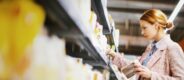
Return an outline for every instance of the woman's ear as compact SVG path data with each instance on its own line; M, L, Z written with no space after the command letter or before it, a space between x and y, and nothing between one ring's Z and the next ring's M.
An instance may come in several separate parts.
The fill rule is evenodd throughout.
M155 23L154 26L156 30L159 30L160 28L160 24L159 23Z

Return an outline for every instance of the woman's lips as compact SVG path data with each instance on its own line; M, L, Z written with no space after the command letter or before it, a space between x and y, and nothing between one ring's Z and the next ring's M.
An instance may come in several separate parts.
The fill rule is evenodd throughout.
M149 37L147 35L143 35L145 37Z

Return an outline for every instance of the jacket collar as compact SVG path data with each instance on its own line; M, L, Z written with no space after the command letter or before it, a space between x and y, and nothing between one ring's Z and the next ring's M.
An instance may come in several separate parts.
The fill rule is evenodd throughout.
M154 43L157 49L152 56L152 57L148 63L147 66L148 67L150 68L162 57L160 56L164 54L160 54L165 50L166 50L167 46L171 40L170 37L170 35L165 35L162 39L155 43L156 42L152 42L148 47L145 53L145 55L144 53L141 60L141 64L142 62L147 56L150 52L153 45Z
M170 35L166 34L162 39L157 42L153 41L148 47L149 47L149 51L153 46L154 45L155 45L158 51L159 50L163 50L167 47L168 41L172 40L170 39Z

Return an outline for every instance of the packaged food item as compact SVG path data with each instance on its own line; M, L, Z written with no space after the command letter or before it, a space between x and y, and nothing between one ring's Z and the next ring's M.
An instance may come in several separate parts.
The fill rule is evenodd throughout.
M95 29L96 25L97 21L96 23L97 19L97 16L92 10L90 14L90 20L89 18L90 27L91 25L93 32Z
M124 73L119 71L117 66L112 64L111 63L111 68L114 70L115 74L116 75L118 80L128 80L128 79Z
M64 80L66 71L65 64L66 66L64 59L65 61L65 44L65 40L61 39L60 39L56 36L52 36L50 37L46 35L40 34L42 35L37 36L37 37L34 42L33 47L33 52L31 58L31 64L27 76L29 79L30 80Z
M0 57L2 61L2 68L3 68L0 72L0 78L4 80L9 80L15 77L19 79L19 78L23 78L22 77L30 63L29 55L31 52L29 48L30 48L33 41L36 36L40 30L43 25L45 17L45 14L43 9L32 1L30 0L22 1L16 0L12 0L14 1L0 1Z
M103 74L104 80L110 80L110 72L108 70L104 69L103 72Z
M103 77L103 76L100 72L96 71L93 71L93 79L91 80L104 80Z
M135 63L139 63L138 60L136 60L132 62L126 66L121 69L121 73L122 72L127 76L125 77L129 78L135 75L134 69L134 65Z

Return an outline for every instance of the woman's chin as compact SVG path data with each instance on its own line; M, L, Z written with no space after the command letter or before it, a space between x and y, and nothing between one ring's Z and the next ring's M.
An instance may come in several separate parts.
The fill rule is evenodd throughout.
M152 40L152 38L147 36L145 36L143 37L149 40Z

